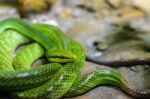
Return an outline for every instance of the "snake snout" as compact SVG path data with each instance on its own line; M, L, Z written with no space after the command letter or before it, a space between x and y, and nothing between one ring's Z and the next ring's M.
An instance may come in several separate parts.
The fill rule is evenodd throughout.
M63 63L74 62L74 60L78 57L76 55L68 51L64 51L59 50L55 51L47 51L46 56L47 54L47 58L49 62L58 63Z

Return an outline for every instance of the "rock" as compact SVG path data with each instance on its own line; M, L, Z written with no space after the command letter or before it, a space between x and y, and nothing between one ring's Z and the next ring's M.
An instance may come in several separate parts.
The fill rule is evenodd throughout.
M103 51L107 49L109 45L107 44L109 43L103 42L97 42L99 43L95 45L95 46L98 51Z
M4 3L9 2L10 3L11 2L12 3L18 1L16 0L0 0L0 3Z
M132 4L136 7L142 10L147 13L150 13L150 0L143 0L145 1L137 0L133 0Z
M34 23L42 23L51 24L57 26L58 24L56 20L57 19L55 19L51 17L47 14L43 13L43 14L29 15L27 19L28 20L29 20Z
M136 99L134 98L129 96L122 91L118 88L110 86L100 86L96 88L95 88L92 90L84 94L84 95L73 98L64 98L67 99Z
M22 12L22 13L28 11L43 11L41 10L46 9L47 5L44 0L19 0L19 7Z
M78 5L83 5L83 4L85 0L63 0L63 2L64 2L66 6L73 7L80 6Z
M132 2L134 0L122 0L124 5L124 6L129 7L133 7Z
M4 19L11 18L12 17L16 18L14 17L19 18L20 17L18 12L16 8L17 7L12 6L8 5L10 6L6 5L1 5L0 3L0 21Z
M94 1L92 7L93 5L93 9L97 12L101 12L103 9L107 9L109 7L105 0L92 0Z
M104 0L84 0L83 5L85 8L93 10L96 12L102 12L100 11L106 8L110 6L105 2L107 1Z
M109 4L110 4L114 7L117 8L122 7L123 4L123 0L107 0Z
M136 30L145 32L149 34L150 32L150 19L147 17L143 17L143 18L131 20L133 21L130 23L130 27L135 29ZM149 36L145 36L147 40L149 40ZM143 36L144 36L144 35L143 34Z
M111 20L113 20L115 24L122 25L126 25L127 24L134 19L139 19L144 16L144 13L142 11L134 9L128 8L125 8L121 9L117 11L114 13L116 15L113 17L109 17L113 19Z
M44 0L47 2L51 5L55 4L58 0Z
M70 17L72 14L72 9L70 8L65 8L60 15L62 19L66 19Z

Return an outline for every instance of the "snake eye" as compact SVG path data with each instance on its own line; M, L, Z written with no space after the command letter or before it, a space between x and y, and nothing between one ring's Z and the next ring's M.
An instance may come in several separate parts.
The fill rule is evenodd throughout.
M78 57L76 55L68 51L64 51L58 50L52 51L48 50L46 53L48 61L50 62L57 63L63 63L74 62L74 60Z

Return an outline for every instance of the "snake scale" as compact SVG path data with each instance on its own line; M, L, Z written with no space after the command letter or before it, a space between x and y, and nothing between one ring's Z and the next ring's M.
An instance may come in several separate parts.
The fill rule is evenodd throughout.
M130 95L135 97L146 98L150 98L150 93L137 90L134 89L129 85L127 80L118 72L112 69L108 68L102 69L98 69L82 77L79 77L80 71L81 71L85 61L85 52L83 47L78 42L73 40L68 37L58 28L54 26L45 24L36 24L28 23L20 19L9 18L0 22L0 90L9 92L13 98L20 99L59 99L63 97L71 97L83 94L84 93L97 86L107 84L116 86L120 88L125 92ZM36 67L32 67L32 65L35 61L42 57L46 57L47 63L41 65ZM23 46L19 50L15 50L21 46Z

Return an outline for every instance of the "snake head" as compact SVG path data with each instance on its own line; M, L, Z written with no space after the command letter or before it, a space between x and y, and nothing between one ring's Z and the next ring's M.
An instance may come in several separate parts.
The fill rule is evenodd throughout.
M58 63L63 63L74 62L74 60L78 57L76 55L71 52L67 51L57 50L54 51L48 50L46 53L47 58L49 62Z

